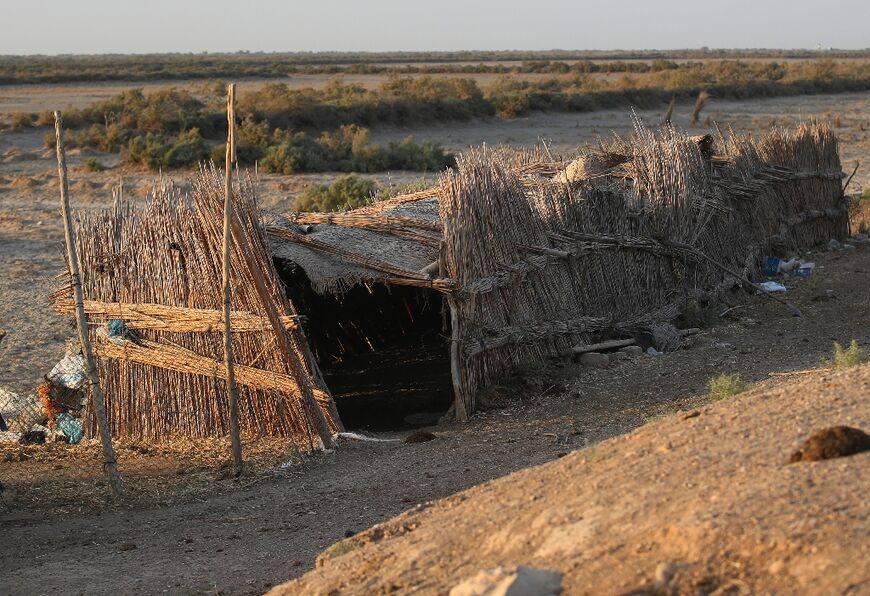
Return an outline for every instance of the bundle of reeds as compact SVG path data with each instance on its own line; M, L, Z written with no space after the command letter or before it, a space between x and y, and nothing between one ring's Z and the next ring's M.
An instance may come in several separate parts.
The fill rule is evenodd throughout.
M199 437L227 435L229 425L222 338L221 255L224 184L222 172L205 167L193 181L189 194L163 179L155 186L141 210L120 199L106 212L79 212L76 223L86 308L99 361L100 380L106 394L109 425L114 435L157 441L177 435ZM257 265L265 277L296 354L297 367L281 355L267 321L250 272L234 242L231 257L234 358L240 390L240 421L243 434L292 437L304 450L319 446L316 412L307 405L306 392L319 400L320 412L334 430L340 425L291 305L284 293L266 247L252 182L245 179L236 181L233 194L237 213ZM98 328L109 319L125 320L128 328L137 330L138 338L117 346L98 335ZM63 289L53 297L60 312L69 310L69 293ZM85 426L94 433L94 420L88 415Z
M799 250L847 233L846 205L840 185L840 165L835 136L824 125L805 125L791 132L774 132L759 141L734 135L691 137L666 126L655 132L637 123L633 137L602 146L596 161L605 165L592 177L559 175L553 180L532 181L501 154L472 150L459 160L457 171L443 175L440 182L445 275L457 283L450 302L454 313L454 376L459 412L473 410L476 392L511 368L563 352L566 347L636 333L677 317L688 301L716 300L721 292L754 274L762 256L778 249Z

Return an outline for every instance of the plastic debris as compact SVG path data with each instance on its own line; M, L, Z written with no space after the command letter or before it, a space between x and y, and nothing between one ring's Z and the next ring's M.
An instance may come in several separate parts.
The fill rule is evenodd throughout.
M70 444L77 444L82 440L84 433L81 424L71 415L67 413L60 413L55 416L55 423L56 429L66 437Z
M766 257L763 269L763 274L768 277L772 277L778 274L785 274L797 277L807 278L811 276L815 264L811 262L805 262L797 258L793 258L785 261L775 257Z
M832 251L841 249L841 243L835 239L831 239L827 244L828 250Z
M801 262L800 266L792 272L792 275L796 277L807 278L811 276L813 272L815 267L815 263L811 262Z
M135 330L128 329L124 321L117 319L111 319L103 326L97 329L97 335L116 345L124 345L129 342L138 343L141 338Z
M34 394L23 396L7 390L0 388L0 414L6 422L9 430L16 432L26 432L34 425L45 421L47 417L43 409L40 398Z
M85 378L84 359L81 354L73 354L68 352L54 367L48 375L48 379L58 385L72 389L80 389L83 387Z
M767 281L759 284L758 283L759 287L768 292L773 293L782 293L787 291L787 289L784 285L774 281Z

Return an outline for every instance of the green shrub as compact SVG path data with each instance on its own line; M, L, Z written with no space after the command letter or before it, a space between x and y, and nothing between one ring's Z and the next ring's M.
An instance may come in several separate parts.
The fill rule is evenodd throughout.
M355 174L348 174L338 178L329 185L312 185L306 188L301 196L296 199L293 206L294 211L312 211L325 212L352 209L371 203L377 192L377 185L371 180L363 178Z
M100 172L106 169L105 165L96 158L91 157L85 160L84 164L87 171L92 172Z
M715 400L720 400L743 392L747 390L748 386L741 378L740 373L728 374L724 373L716 377L710 379L708 383L711 398Z
M164 155L164 162L167 167L174 168L193 166L206 159L208 155L203 138L200 134L198 129L194 128L186 132L179 134Z
M844 349L838 342L834 342L834 355L833 359L824 361L823 364L830 368L839 369L844 369L859 365L870 361L870 358L865 351L859 345L857 341L853 339L848 348Z
M149 133L135 137L131 139L123 156L125 162L132 165L141 165L153 170L166 167L171 168L176 168L192 166L207 158L208 154L203 140L198 130L194 128L171 139L159 134Z

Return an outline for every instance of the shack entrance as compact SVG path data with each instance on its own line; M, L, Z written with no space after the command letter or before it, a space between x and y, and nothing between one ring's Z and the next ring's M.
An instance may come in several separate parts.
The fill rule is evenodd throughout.
M404 429L433 424L451 407L454 396L450 373L449 348L449 317L443 317L441 293L429 289L388 285L371 281L358 283L340 294L315 292L305 271L293 262L277 260L278 270L287 289L288 297L305 318L304 327L317 363L334 398L346 429L378 431Z

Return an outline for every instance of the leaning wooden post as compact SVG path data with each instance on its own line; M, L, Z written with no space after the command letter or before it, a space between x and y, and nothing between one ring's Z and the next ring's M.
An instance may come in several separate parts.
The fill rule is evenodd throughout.
M116 458L107 421L104 396L100 387L94 356L89 337L85 312L78 258L76 250L76 238L70 211L68 185L64 146L64 135L61 111L55 111L56 149L61 195L61 207L64 223L68 265L73 289L77 325L81 346L83 351L92 407L96 416L101 437L104 459L104 467L111 489L116 496L120 497L123 493L122 481L117 469Z
M241 475L243 465L240 432L238 400L238 391L235 381L230 313L231 308L230 261L230 252L232 200L232 166L235 159L235 117L234 113L235 93L235 84L229 84L227 91L227 112L228 130L225 159L225 185L222 258L223 306L225 364L226 368L233 464L233 472L235 476Z

